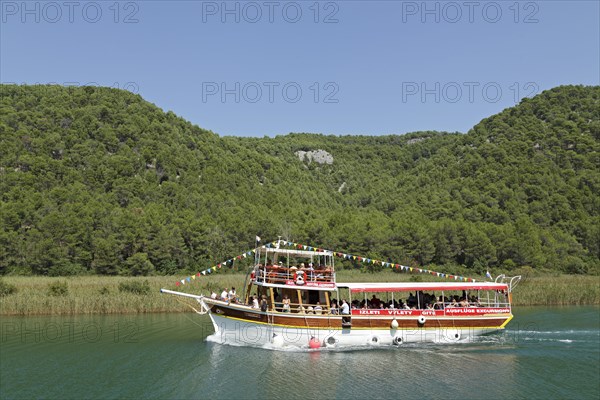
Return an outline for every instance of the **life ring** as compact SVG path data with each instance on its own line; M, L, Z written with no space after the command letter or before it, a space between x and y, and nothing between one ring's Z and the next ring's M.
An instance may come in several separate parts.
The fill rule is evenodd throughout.
M461 333L459 330L455 329L454 329L446 332L445 337L448 341L459 341L461 337Z
M305 284L304 271L296 271L294 277L294 281L296 285L303 285Z
M401 336L395 336L393 340L393 344L397 346L401 345L403 342L403 340Z
M426 318L424 316L420 316L418 319L418 324L420 325L424 325L426 322Z
M333 336L329 336L328 338L324 340L324 346L328 348L334 348L338 341Z

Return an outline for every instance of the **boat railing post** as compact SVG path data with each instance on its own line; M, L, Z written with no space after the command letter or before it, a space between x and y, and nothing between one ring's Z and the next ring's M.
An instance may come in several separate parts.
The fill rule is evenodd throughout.
M443 311L444 317L446 314L446 308L447 308L445 304L445 300L444 291L442 291L441 294L441 300Z

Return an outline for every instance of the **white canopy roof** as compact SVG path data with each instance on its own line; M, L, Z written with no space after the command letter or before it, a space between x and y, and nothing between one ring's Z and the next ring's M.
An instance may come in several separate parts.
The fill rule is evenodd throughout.
M439 291L462 290L508 290L508 285L504 283L486 282L412 282L368 283L341 283L337 282L337 288L348 288L353 292L390 292L413 291Z
M304 257L309 258L315 256L332 256L333 252L326 250L317 251L317 250L312 251L306 250L286 249L270 248L266 247L261 249L261 252L264 251L268 253L273 253L287 256Z

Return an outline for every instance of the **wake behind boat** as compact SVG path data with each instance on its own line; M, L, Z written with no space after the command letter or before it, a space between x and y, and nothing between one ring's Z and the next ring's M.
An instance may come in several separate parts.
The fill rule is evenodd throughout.
M209 296L197 295L162 289L161 292L192 298L199 303L203 313L208 313L213 324L217 341L230 344L257 346L271 345L277 347L293 346L310 348L374 345L397 345L419 342L453 343L468 341L478 336L504 329L513 317L511 303L511 293L520 280L520 276L508 278L501 274L494 282L413 282L349 283L337 282L334 265L335 253L330 250L285 248L288 242L280 240L273 245L256 248L253 268L247 277L243 295L239 297L230 293Z

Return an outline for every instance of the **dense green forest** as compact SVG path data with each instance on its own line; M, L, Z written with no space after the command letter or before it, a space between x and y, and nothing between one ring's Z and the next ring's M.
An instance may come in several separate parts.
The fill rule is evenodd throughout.
M219 137L128 92L111 88L1 85L0 102L0 274L169 274L202 269L253 247L255 234L271 241L279 236L294 241L410 265L439 265L450 271L457 267L479 273L486 268L509 271L526 265L539 270L598 274L600 253L600 87L565 86L552 89L480 122L467 133L422 132L387 136L330 136L304 133L262 138ZM296 152L324 150L332 156L333 162L319 162Z

